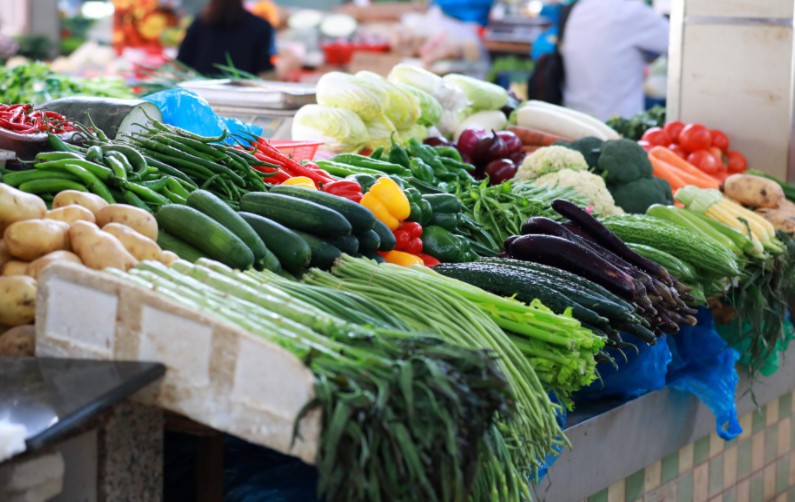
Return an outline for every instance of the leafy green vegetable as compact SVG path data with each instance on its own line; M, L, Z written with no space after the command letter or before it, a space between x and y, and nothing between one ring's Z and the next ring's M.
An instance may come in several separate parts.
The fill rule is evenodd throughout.
M438 100L428 93L418 88L406 84L398 83L399 87L415 96L418 100L420 105L421 113L419 120L420 125L430 126L436 124L440 119L444 110Z
M443 81L456 87L464 93L469 101L469 107L472 112L484 110L498 110L505 106L508 102L509 96L505 89L497 85L467 76L456 74L450 74L443 77Z
M329 72L322 76L316 85L316 96L318 105L349 110L357 114L363 121L369 121L385 116L389 100L389 94L385 87L367 79L340 72Z
M607 125L611 127L625 138L637 141L640 140L644 132L653 127L661 127L665 124L666 118L666 111L664 107L656 106L647 111L641 112L630 118L614 117L607 121Z
M10 103L25 103L40 104L57 98L81 95L100 97L123 98L131 98L135 97L122 79L111 77L101 77L89 79L60 75L53 72L47 64L40 62L29 62L21 65L5 69L0 75L0 101Z

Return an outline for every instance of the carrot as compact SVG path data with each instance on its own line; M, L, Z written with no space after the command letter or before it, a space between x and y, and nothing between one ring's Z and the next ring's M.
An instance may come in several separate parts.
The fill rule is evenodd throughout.
M679 176L679 174L675 168L669 164L649 154L649 159L653 167L653 176L666 180L669 184L674 192L680 188L684 187L687 183Z
M543 147L536 145L523 145L522 148L522 152L523 150L526 154L530 154Z
M692 184L704 188L719 188L720 182L713 177L705 173L697 167L691 164L677 155L668 148L658 146L653 148L649 151L649 155L665 162L676 168L681 173L686 173L696 180L701 180L701 183L689 182Z
M538 130L517 126L511 126L507 129L519 137L524 145L545 146L549 146L559 141L571 141L567 139L556 135L546 133Z

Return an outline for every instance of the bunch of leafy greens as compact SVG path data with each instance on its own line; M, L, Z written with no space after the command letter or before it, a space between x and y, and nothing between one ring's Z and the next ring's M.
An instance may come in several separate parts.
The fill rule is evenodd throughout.
M608 120L607 124L626 139L630 139L635 141L640 140L644 132L653 127L661 127L665 124L666 118L666 111L664 107L656 106L648 110L641 112L630 118L625 118L616 116Z

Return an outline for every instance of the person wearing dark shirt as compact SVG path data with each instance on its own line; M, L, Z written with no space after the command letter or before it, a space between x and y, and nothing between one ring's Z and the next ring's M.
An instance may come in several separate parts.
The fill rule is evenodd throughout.
M213 75L221 73L216 65L227 65L230 59L235 68L253 74L259 74L273 69L270 59L272 53L274 37L273 28L267 21L248 12L243 5L243 0L212 0L189 27L178 51L177 60L205 75Z

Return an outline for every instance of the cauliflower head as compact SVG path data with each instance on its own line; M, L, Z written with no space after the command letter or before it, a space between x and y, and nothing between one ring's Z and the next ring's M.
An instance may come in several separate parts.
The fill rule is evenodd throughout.
M557 172L566 169L574 171L587 171L588 165L584 157L580 152L561 146L549 146L540 148L525 158L518 170L515 177L521 180L531 180L547 174Z
M570 187L585 198L588 202L594 206L594 211L601 216L605 216L619 214L623 214L623 210L616 206L614 199L609 191L603 178L599 176L584 170L563 169L556 172L546 174L536 179L533 184L540 185L555 186L557 185Z

